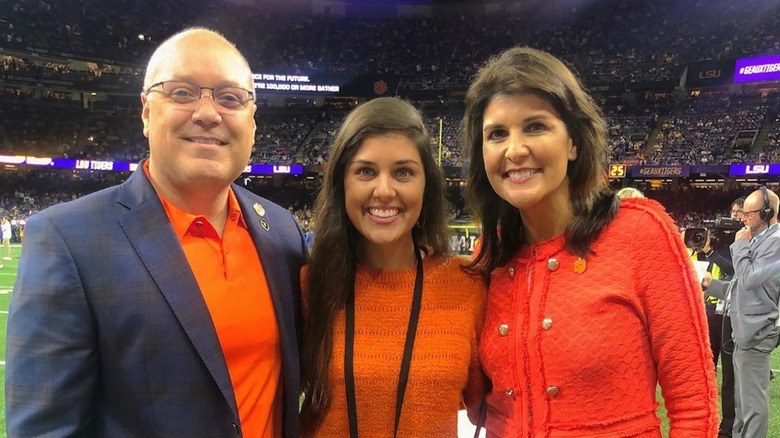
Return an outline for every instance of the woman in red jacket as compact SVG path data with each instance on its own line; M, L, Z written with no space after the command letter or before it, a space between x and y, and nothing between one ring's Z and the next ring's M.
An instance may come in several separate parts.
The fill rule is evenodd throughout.
M645 199L618 199L608 187L605 169L608 151L605 120L596 104L568 68L551 54L528 48L513 48L490 60L478 73L465 98L464 136L471 160L465 197L483 227L482 245L471 266L490 278L487 313L481 339L480 358L493 386L487 401L487 437L661 437L655 386L660 383L669 420L671 437L710 437L718 432L717 392L700 287L674 223L658 203Z

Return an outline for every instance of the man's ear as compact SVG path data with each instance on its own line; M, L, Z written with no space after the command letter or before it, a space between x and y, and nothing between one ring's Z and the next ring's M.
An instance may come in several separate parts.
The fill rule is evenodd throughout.
M141 93L140 98L141 98L142 108L143 135L147 138L149 137L149 111L150 113L148 98L145 93Z

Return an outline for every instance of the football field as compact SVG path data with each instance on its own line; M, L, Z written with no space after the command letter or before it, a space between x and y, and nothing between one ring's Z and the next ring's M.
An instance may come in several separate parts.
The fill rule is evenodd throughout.
M6 328L9 302L11 297L18 264L18 257L21 252L21 246L12 246L13 260L3 260L4 267L0 271L0 367L2 371L0 375L0 391L4 391L4 376L5 356ZM777 377L770 384L770 418L769 437L780 437L780 347L773 352L771 366L776 371ZM464 437L473 437L473 428L465 417L465 413L461 412L459 436ZM4 438L6 434L5 421L5 397L0 395L0 438ZM666 437L668 428L664 413L663 403L660 404L659 412L664 423L664 434ZM659 401L661 398L659 389L658 393ZM720 371L717 379L720 381Z
M12 245L12 260L2 260L4 266L0 271L0 368L2 368L2 374L0 374L0 391L4 391L4 375L6 344L6 330L9 302L11 297L13 285L16 277L18 262L18 258L21 252L21 245ZM0 407L2 410L0 416L0 437L6 437L5 416L5 399L4 396L0 398Z

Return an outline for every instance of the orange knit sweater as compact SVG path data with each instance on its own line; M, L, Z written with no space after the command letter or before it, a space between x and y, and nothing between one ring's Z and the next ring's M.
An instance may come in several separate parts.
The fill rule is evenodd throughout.
M424 280L421 311L398 433L399 437L457 437L457 412L463 401L474 419L486 390L485 379L479 364L477 341L482 328L486 298L486 287L478 277L467 275L459 266L466 261L460 258L446 259L433 257L424 259ZM398 271L380 271L359 266L356 274L355 289L355 322L354 367L359 438L392 438L398 378L411 307L416 268ZM345 438L349 435L344 376L345 315L343 309L337 316L334 327L334 341L330 373L330 406L315 437Z
M487 437L654 437L661 437L657 410L656 385L660 383L670 424L670 437L712 438L718 430L717 392L701 289L676 227L658 203L644 199L623 199L617 218L607 226L592 247L595 252L585 263L566 251L564 236L522 248L514 259L492 274L485 325L481 339L482 366L494 385L488 399Z

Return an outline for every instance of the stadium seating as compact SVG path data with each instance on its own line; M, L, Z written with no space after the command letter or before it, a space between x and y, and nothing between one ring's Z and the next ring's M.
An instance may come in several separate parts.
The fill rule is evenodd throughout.
M138 94L143 83L143 68L153 48L173 32L190 25L204 25L221 31L246 54L253 71L385 77L394 84L389 93L409 97L422 109L434 152L438 155L441 122L441 164L449 169L469 166L461 147L462 94L476 71L489 57L510 46L528 45L550 51L570 64L597 98L607 118L612 163L669 165L686 164L776 163L780 160L780 104L777 93L750 87L740 94L726 87L692 92L678 88L688 64L780 53L780 38L776 31L780 10L773 2L761 0L690 2L682 6L678 0L608 0L581 4L530 0L518 9L476 13L476 9L436 8L430 17L354 18L272 14L268 11L219 0L116 0L109 6L98 0L62 0L55 2L16 0L0 4L0 46L3 80L0 85L0 155L27 155L137 162L147 155L147 145L140 128ZM306 105L270 108L267 96L260 96L252 163L323 165L339 125L351 106ZM54 183L45 193L26 170L1 177L10 179L0 209L14 208L21 217L43 207L116 182L122 177L99 172L54 172L46 178ZM256 180L254 189L278 200L299 213L302 224L309 220L313 186L293 179L271 188ZM730 194L691 191L692 202L685 212L672 211L681 223L694 223L711 215L706 206L729 201ZM82 89L118 90L106 101L84 103L78 97ZM452 191L453 215L464 210L456 189ZM657 198L672 202L673 196L662 190L653 191Z

